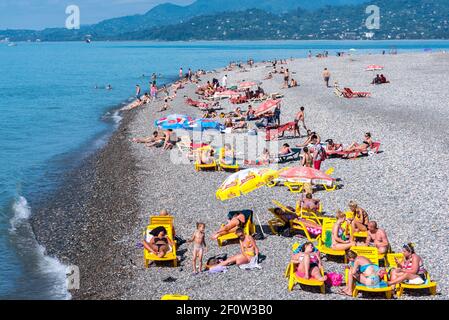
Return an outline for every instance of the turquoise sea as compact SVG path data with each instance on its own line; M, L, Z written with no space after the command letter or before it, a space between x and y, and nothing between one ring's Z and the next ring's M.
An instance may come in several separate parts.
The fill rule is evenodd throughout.
M275 58L305 58L310 49L314 54L327 50L330 55L355 48L355 54L379 53L383 50L395 49L399 52L430 50L449 50L449 41L299 41L273 42L267 41L239 42L117 42L67 43L20 43L16 46L8 46L0 42L0 299L70 299L65 282L65 267L56 260L45 255L45 249L37 244L28 221L34 206L61 185L60 178L64 173L80 163L85 156L102 146L116 126L121 116L115 111L133 96L136 83L147 89L152 72L160 74L159 83L168 82L175 78L180 67L211 70L227 65L229 61L245 60L252 58L257 61ZM112 90L103 89L108 84L112 86Z

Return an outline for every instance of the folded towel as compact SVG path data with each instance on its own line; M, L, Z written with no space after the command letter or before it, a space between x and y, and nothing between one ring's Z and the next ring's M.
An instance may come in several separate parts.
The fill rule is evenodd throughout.
M248 264L244 264L239 266L240 269L247 270L259 269L263 268L259 265L258 260L258 256L254 256Z

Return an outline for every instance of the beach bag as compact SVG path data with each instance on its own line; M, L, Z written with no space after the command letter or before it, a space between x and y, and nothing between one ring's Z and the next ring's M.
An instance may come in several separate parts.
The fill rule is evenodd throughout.
M343 281L343 277L341 274L333 272L329 272L331 273L327 273L327 278L325 282L328 286L330 286L337 287L342 285Z

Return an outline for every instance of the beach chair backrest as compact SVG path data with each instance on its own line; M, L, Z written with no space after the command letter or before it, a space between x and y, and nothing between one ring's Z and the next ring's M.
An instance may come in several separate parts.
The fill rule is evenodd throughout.
M334 223L334 221L323 221L322 232L322 241L325 246L325 247L330 248L332 245L332 231Z
M169 224L151 224L147 226L145 233L145 238L147 238L149 236L151 231L155 229L157 227L163 227L166 229L168 238L169 238L173 241L174 240L173 231L173 226Z
M169 225L173 226L174 222L174 217L172 216L151 216L150 219L150 225L160 225L158 224L165 225Z
M396 264L395 258L400 261L403 261L404 259L404 255L401 253L388 253L386 256L387 261L387 265L390 267L397 267L397 262Z
M372 148L377 154L379 151L379 150L381 143L379 142L373 142L372 144Z
M358 256L362 256L365 257L375 264L378 264L378 250L376 247L356 246L355 247L351 247L351 250L355 252Z

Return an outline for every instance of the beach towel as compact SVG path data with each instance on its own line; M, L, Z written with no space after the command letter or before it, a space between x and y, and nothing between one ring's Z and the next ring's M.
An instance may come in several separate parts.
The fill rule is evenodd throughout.
M336 287L341 286L341 285L343 281L343 277L341 274L333 272L329 272L331 273L327 273L327 276L326 283L328 286L332 286Z
M224 273L228 271L226 266L215 266L211 268L207 271L211 274L220 273L224 272L222 273Z
M239 268L245 270L262 269L258 262L258 256L254 256L248 264L239 265Z

